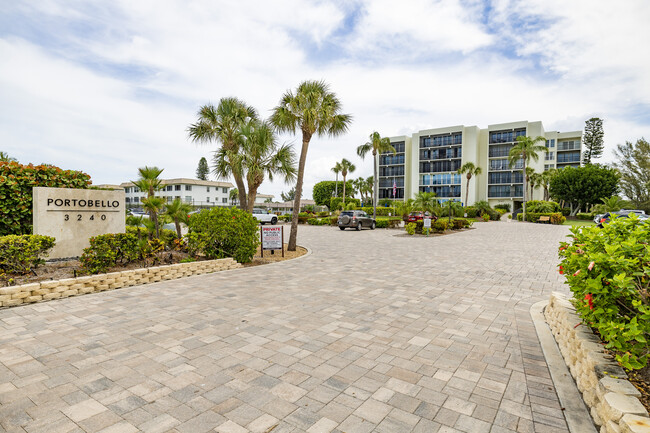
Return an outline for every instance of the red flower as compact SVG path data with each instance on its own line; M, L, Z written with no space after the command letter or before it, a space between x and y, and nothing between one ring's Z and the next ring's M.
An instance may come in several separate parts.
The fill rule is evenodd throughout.
M566 250L566 246L563 246L558 249L561 251Z
M237 218L234 216L231 218L234 220Z
M593 310L593 298L592 294L588 293L590 294L586 294L584 298L587 302L589 306L590 310Z
M564 273L563 268L563 266L559 266L559 273L562 274Z

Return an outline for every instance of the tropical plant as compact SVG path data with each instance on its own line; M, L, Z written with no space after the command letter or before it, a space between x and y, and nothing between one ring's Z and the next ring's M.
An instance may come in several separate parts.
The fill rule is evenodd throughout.
M376 210L378 199L378 154L391 152L394 156L396 153L396 149L392 146L388 137L383 137L376 131L369 135L370 141L357 147L357 153L363 160L368 153L371 153L373 157L374 168L373 198L373 218L376 218Z
M165 211L165 215L169 216L174 222L178 239L182 239L180 222L187 223L188 215L192 210L192 206L188 204L183 202L179 199L175 199L172 203L167 204Z
M461 174L465 174L467 180L466 189L465 206L469 206L468 199L469 189L469 185L470 181L473 176L477 176L482 173L481 167L475 166L472 162L468 162L461 166L456 173Z
M295 197L295 187L292 187L286 194L283 192L281 192L281 197L282 201L287 202L292 201Z
M416 196L413 204L416 209L436 215L439 215L441 210L440 204L437 198L435 193L431 192L419 192Z
M197 114L199 119L188 128L189 137L195 142L206 143L214 141L222 145L217 151L224 150L224 157L228 158L238 155L243 140L242 133L242 127L249 121L258 117L256 110L237 98L229 97L221 99L217 107L210 104L202 106ZM246 210L248 206L243 172L238 171L239 165L235 165L231 171L236 184L240 208ZM232 165L236 161L229 161Z
M252 119L241 127L241 142L236 154L223 146L215 152L213 164L215 174L222 178L226 178L237 173L243 175L246 180L248 189L247 200L247 207L242 209L252 212L259 187L266 177L272 182L276 175L283 177L286 182L292 182L295 178L295 154L290 146L286 144L279 146L272 126L268 122Z
M605 206L607 212L614 212L619 210L622 209L624 201L620 197L616 196L611 196L613 197L605 198L601 198L601 200Z
M527 190L526 179L527 173L526 168L530 161L539 161L539 152L547 151L545 145L538 145L537 143L546 141L545 137L540 136L533 138L526 136L520 136L516 138L517 141L511 149L508 156L510 167L516 166L519 161L523 161L524 184L523 185L523 213L525 219L526 207L526 188Z
M414 199L408 199L404 201L396 201L394 204L395 214L401 216L404 221L406 221L409 215L415 208Z
M473 207L477 209L477 215L481 215L485 213L489 213L491 209L491 208L488 202L484 200L475 203Z
M235 203L238 199L239 196L237 188L232 188L229 193L229 198L233 206Z
M557 173L557 169L550 169L541 173L540 185L544 188L544 200L546 201L550 200L549 189L550 183L552 179Z
M346 180L348 173L353 173L356 169L355 165L348 160L344 158L342 160L340 164L341 172L343 179L343 204L345 207L346 189Z
M529 178L531 189L531 193L530 198L532 199L533 197L534 189L539 189L543 181L543 177L542 174L533 172L530 176Z
M7 152L0 151L0 162L18 162L16 158L10 157Z
M136 228L136 233L139 240L143 238L142 237L141 233L142 227L145 227L144 222L144 216L142 215L136 216L134 215L130 215L126 217L126 224L127 226L131 226Z
M150 221L154 222L155 228L155 237L158 238L160 237L160 233L158 215L162 210L166 202L164 198L152 196L142 200L143 208L148 212L150 216Z
M206 157L202 157L199 162L197 167L196 174L197 179L202 180L208 180L209 170L209 168Z
M288 246L289 251L296 251L298 216L302 194L304 173L307 154L311 139L314 134L321 136L325 135L334 137L342 135L347 131L351 121L351 115L341 113L341 104L337 96L329 90L329 86L324 81L303 81L297 88L295 93L289 90L282 97L278 106L273 109L271 121L280 132L302 132L302 146L299 162L291 228Z
M334 166L330 169L336 174L335 193L335 197L338 197L338 176L340 172L341 174L342 168L341 164L340 162L336 162Z
M138 168L138 173L139 177L137 181L131 181L134 185L147 194L147 198L150 198L154 196L156 191L160 189L162 181L159 177L164 170L154 166L150 167L146 166Z

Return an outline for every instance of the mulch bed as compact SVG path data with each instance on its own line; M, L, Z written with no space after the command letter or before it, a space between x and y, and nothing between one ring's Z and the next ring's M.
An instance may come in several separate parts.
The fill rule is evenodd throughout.
M642 369L632 372L628 371L627 373L630 381L639 391L641 393L641 397L639 399L649 413L650 411L650 366L647 366Z

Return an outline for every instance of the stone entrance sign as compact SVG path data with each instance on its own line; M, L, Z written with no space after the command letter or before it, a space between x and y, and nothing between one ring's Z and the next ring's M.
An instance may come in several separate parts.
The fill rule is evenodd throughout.
M85 248L89 246L89 238L100 234L125 232L125 190L108 191L104 190L33 187L33 234L53 236L56 240L56 244L50 253L48 258L63 258L80 256Z

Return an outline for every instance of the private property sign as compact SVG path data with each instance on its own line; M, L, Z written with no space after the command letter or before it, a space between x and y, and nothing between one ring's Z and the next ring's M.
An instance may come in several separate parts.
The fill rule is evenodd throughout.
M283 239L283 226L275 227L267 227L261 226L261 253L263 257L264 250L274 250L278 249L282 250L282 254L284 258Z
M33 233L51 236L56 239L56 243L48 258L63 258L80 256L85 248L89 246L89 238L100 234L111 233L125 233L125 209L124 190L104 190L34 187L33 192Z

